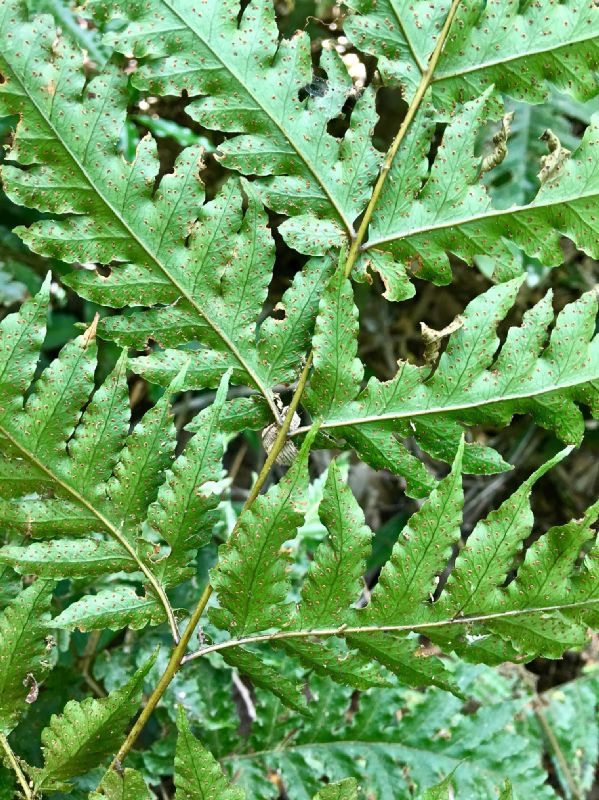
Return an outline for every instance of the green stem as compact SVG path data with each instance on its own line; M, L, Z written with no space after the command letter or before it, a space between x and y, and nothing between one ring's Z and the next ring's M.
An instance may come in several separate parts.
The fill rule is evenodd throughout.
M436 45L427 65L427 69L423 72L419 85L407 111L406 115L386 155L367 207L349 251L345 265L345 276L349 276L361 252L364 239L374 211L397 152L413 120L430 85L437 65L448 35L450 27L458 7L460 0L453 0Z
M34 800L34 795L25 775L22 770L16 756L13 752L7 739L4 734L0 734L0 744L5 752L8 762L14 771L25 796L28 800Z
M349 276L358 257L375 207L397 151L410 125L431 82L432 76L446 40L459 0L453 0L435 48L416 92L398 132L387 154L359 228L353 240L344 265L345 276ZM213 591L212 586L208 583L199 601L180 640L174 650L165 671L143 710L114 759L111 767L118 770L131 749L159 701L181 667L187 646L196 628ZM284 419L278 431L276 438L236 523L231 533L231 539L237 535L240 519L253 503L259 494L286 441L294 415L297 409L306 384L313 359L313 350L308 356Z

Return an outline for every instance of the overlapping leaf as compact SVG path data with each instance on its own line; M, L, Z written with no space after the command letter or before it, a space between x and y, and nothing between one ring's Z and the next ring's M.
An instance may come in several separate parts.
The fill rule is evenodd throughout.
M244 800L247 795L242 787L231 784L217 761L192 733L183 709L180 709L177 721L178 734L175 761L175 775L176 797L183 797L187 800L206 800L206 798L218 798L218 800ZM357 800L357 782L351 778L327 786L314 796L314 800Z
M475 152L478 133L486 118L490 95L489 91L467 104L451 118L430 170L427 159L435 131L434 118L426 106L421 110L399 150L373 216L360 270L379 270L387 287L386 297L400 300L415 293L408 280L409 272L438 284L450 283L451 279L450 253L471 264L478 255L491 259L497 278L503 281L521 270L515 246L548 266L559 265L563 259L559 237L566 236L591 256L598 257L599 232L596 215L599 193L599 118L593 116L580 144L571 155L548 162L543 183L528 204L494 208L481 173L483 156Z
M255 186L270 209L295 217L283 227L287 240L305 252L320 252L341 241L365 206L381 157L370 143L376 118L373 92L367 89L352 109L348 132L341 142L327 131L328 122L340 116L353 87L342 60L333 48L322 50L319 67L326 73L326 80L314 75L308 34L300 31L290 40L280 39L271 0L254 0L241 8L238 0L212 0L199 8L192 3L157 0L151 4L94 2L92 9L101 17L128 19L128 25L108 39L120 52L131 53L145 61L133 78L134 85L157 94L182 94L196 97L186 111L206 128L241 134L226 140L218 149L219 159L224 166L260 177Z
M260 202L249 184L243 185L249 203L244 214L242 188L236 180L228 181L215 199L203 206L204 192L199 176L202 149L193 145L182 152L171 171L154 190L159 168L155 141L147 135L140 143L132 163L125 162L119 151L119 134L126 116L126 77L116 66L107 65L101 74L86 84L82 55L64 37L57 36L49 16L24 19L19 0L4 3L0 27L2 85L0 92L1 113L22 114L3 174L5 191L13 201L62 216L58 219L44 219L19 232L34 251L70 262L109 264L109 275L90 270L77 270L66 281L86 298L111 307L142 306L147 310L103 321L100 333L125 345L143 348L150 339L170 349L195 340L203 345L193 352L186 379L188 387L216 386L227 367L233 369L233 380L257 387L276 411L269 386L293 377L298 367L283 351L304 351L310 332L310 309L315 309L313 286L318 284L322 261L310 264L304 277L298 277L285 300L286 318L278 324L272 323L278 334L271 344L267 338L256 353L256 323L265 300L274 256L274 246ZM148 363L148 375L168 384L191 354L171 350ZM16 25L22 32L17 44L11 35Z
M0 734L6 735L15 727L20 715L26 707L27 697L31 688L40 683L50 666L46 645L47 628L50 617L50 603L53 586L52 582L38 581L17 596L0 614Z
M195 432L188 448L173 462L175 432L170 418L168 393L148 412L128 436L129 410L124 353L104 383L94 393L95 347L93 327L62 350L28 390L37 367L47 316L49 280L37 296L26 302L19 313L6 317L0 325L0 422L2 491L0 517L13 542L0 550L0 560L20 572L54 579L67 578L97 579L112 573L128 572L142 578L147 594L138 595L133 585L115 585L79 599L61 612L53 624L57 627L88 629L161 623L169 609L164 590L188 577L197 548L210 541L225 441L219 427L219 415L226 401L227 375L222 381L213 405L195 419ZM24 544L23 536L41 540ZM154 544L167 548L155 555ZM153 534L143 528L146 521Z
M265 777L266 773L275 772L288 792L299 800L308 800L321 785L323 775L332 782L351 775L357 780L363 794L385 800L405 800L422 796L442 778L451 775L455 796L483 800L498 796L508 771L515 790L525 797L555 800L557 795L548 783L535 742L539 741L539 733L521 729L518 720L525 714L526 698L511 699L508 685L491 671L478 669L477 681L460 679L462 690L484 701L475 713L464 713L463 701L434 687L423 694L398 688L370 690L359 697L359 709L347 715L351 701L348 691L315 678L309 683L318 714L305 718L293 715L283 721L263 692L259 694L261 717L279 719L278 726L256 727L250 740L241 751L233 752L222 760L228 771L248 795L276 799L278 790Z
M472 301L461 316L461 326L452 334L436 368L400 362L396 377L384 383L373 377L360 393L361 369L356 365L349 374L350 356L356 353L355 326L348 327L347 320L356 318L348 281L341 293L336 288L343 277L337 275L323 296L315 330L315 369L311 384L321 397L327 391L333 399L322 410L317 400L308 395L310 412L321 419L320 430L334 436L336 442L350 444L371 466L388 468L406 477L409 492L417 496L427 495L433 480L421 464L395 438L413 436L422 448L433 456L451 463L458 446L463 425L478 422L507 425L515 413L530 413L538 424L553 431L566 443L580 443L585 427L580 405L586 405L597 413L596 381L599 374L599 339L595 336L596 292L590 291L561 311L549 337L547 331L554 319L550 292L525 314L521 326L510 328L500 351L496 328L514 303L521 282L520 278L495 286ZM466 444L463 467L466 472L491 473L509 468L496 452L478 444ZM346 402L353 392L355 400Z
M102 764L118 746L126 725L137 710L141 697L144 678L155 660L151 660L138 670L128 683L106 697L98 700L90 698L81 702L69 700L62 714L52 716L49 725L42 732L42 745L44 756L44 764L36 778L37 789L51 790L62 787L66 781Z
M472 660L498 663L505 660L524 661L540 655L556 659L567 649L579 649L588 639L588 626L596 617L599 600L595 547L581 567L579 562L599 512L599 503L590 508L583 520L552 529L529 549L519 570L517 562L524 542L530 537L534 520L529 500L534 484L572 451L568 447L535 471L502 505L478 523L451 567L453 552L460 542L463 502L461 476L462 444L452 470L406 525L365 607L357 608L356 578L364 569L365 544L370 536L349 489L341 484L334 468L330 474L322 504L321 516L329 530L328 540L317 550L296 610L289 604L282 580L272 578L278 561L273 553L267 554L261 540L241 539L229 551L245 554L227 562L236 568L215 572L215 583L223 608L213 611L212 620L231 632L233 640L215 647L224 651L271 639L304 664L347 684L358 686L362 663L355 651L384 665L406 684L433 685L456 691L440 660L418 653L418 642L407 635L410 631L423 632L446 650L456 650ZM335 671L326 669L331 648L314 649L318 640L344 637L351 651L344 657L349 671L343 678L339 662ZM252 610L241 617L242 595L233 603L237 586L247 584L246 573L261 581L260 591L251 593ZM265 521L283 520L284 504L274 504L273 489L268 508L260 512ZM304 454L290 472L294 485ZM286 519L286 540L293 536L290 526L299 524ZM328 574L320 580L317 591L313 578L322 571ZM448 571L441 593L437 590L440 578ZM253 565L262 558L258 573ZM283 533L275 541L280 547Z
M432 80L433 98L440 108L450 109L457 103L473 99L492 83L498 91L532 103L542 102L547 97L547 80L581 99L587 99L598 92L594 72L599 64L599 15L593 0L559 2L551 0L522 4L515 0L493 0L483 3L478 0L463 0L458 5L456 16ZM390 0L349 0L348 5L357 12L345 22L345 31L358 47L378 57L379 68L386 80L402 84L408 91L412 90L426 66L451 3L397 2Z

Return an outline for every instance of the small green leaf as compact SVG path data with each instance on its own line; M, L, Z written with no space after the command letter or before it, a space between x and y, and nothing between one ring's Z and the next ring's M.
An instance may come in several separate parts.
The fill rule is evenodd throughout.
M178 712L177 723L178 734L175 761L175 775L176 797L180 800L206 800L213 798L220 800L242 800L246 797L242 789L230 785L217 762L211 754L193 735L189 726L184 710L180 707Z
M61 715L53 715L48 726L42 732L42 745L44 756L44 764L37 781L37 788L49 791L55 786L100 765L118 748L128 722L136 712L140 703L144 679L155 661L155 654L135 674L123 687L100 699L89 698L81 702L70 700Z
M140 596L131 586L119 586L112 589L102 590L95 595L87 595L71 604L59 615L52 620L52 627L68 630L78 629L82 631L100 630L106 628L117 630L128 626L137 630L149 624L156 625L165 620L164 609L150 595Z
M0 562L9 564L20 574L29 575L33 574L46 578L75 578L96 576L118 571L133 572L138 571L138 565L117 543L95 539L59 539L55 541L36 543L23 547L9 545L0 549Z
M237 636L274 626L281 627L288 624L290 607L286 601L290 578L286 572L286 560L281 551L282 545L294 535L302 521L308 480L308 458L315 430L306 439L293 465L283 479L264 495L258 497L252 507L241 514L235 536L220 548L218 564L211 574L211 582L217 593L220 608L210 608L210 619L220 627L231 631Z
M4 610L0 615L0 733L7 734L14 728L20 716L27 706L29 690L40 682L50 667L45 640L50 616L50 605L54 583L39 580L19 594Z
M314 800L358 800L358 783L354 778L349 778L338 782L330 784L322 789L314 796Z
M99 791L90 793L89 800L102 800L104 797L107 800L152 800L152 796L141 774L135 770L127 768L120 772L111 769L103 778L101 787Z
M328 530L328 537L318 548L310 565L301 593L301 600L298 610L300 628L315 628L325 625L330 626L344 622L347 618L350 605L359 599L363 587L362 578L365 571L365 562L370 550L372 532L364 523L364 515L350 489L342 480L337 464L334 460L329 467L328 476L319 510L319 517Z

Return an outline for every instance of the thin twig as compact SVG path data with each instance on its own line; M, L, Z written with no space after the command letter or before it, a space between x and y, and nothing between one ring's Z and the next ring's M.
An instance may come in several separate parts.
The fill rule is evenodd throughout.
M0 734L0 744L5 752L8 761L14 771L25 796L29 800L34 800L34 794L31 789L26 777L21 768L18 760L4 734Z

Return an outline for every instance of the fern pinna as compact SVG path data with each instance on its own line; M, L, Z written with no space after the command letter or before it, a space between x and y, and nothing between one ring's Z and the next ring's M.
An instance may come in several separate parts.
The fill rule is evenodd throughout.
M405 745L391 765L377 748L355 749L356 730L368 737L376 702L417 703L414 748L431 725L427 702L463 702L473 691L468 671L582 650L598 620L599 558L595 533L599 502L571 520L536 528L530 501L536 482L570 458L598 409L599 346L596 290L588 285L567 303L530 285L564 262L564 247L599 259L599 84L599 9L594 1L455 0L439 3L350 0L337 9L330 39L283 35L271 0L189 2L181 0L90 1L77 17L62 0L3 0L0 6L0 109L8 130L1 182L21 244L4 236L29 276L31 263L49 273L0 324L0 739L10 795L145 799L172 796L169 783L154 792L156 752L133 747L158 720L177 742L157 759L178 798L449 798L457 787L467 797L557 796L518 747L508 775L471 741L453 753L436 751L435 770L425 769ZM364 282L393 305L452 282L461 262L480 271L479 290L443 331L423 326L424 356L391 359L390 371L377 372L360 347ZM512 469L509 453L483 432L507 429L517 415L548 434L549 446L522 482L472 525L464 516L466 476L500 476ZM348 481L347 459L394 474L417 506L373 572L378 539ZM181 102L196 131L166 167L161 142L149 132L131 143L131 107L145 98ZM179 682L194 674L217 708L232 702L212 675L231 676L253 726L245 755L230 722L189 712ZM241 509L230 501L239 463L224 469L230 442L262 430L265 458ZM50 709L42 703L70 643L85 650L77 662L94 697L75 697ZM52 316L63 292L56 279L85 302L87 326L59 349L52 342ZM315 708L327 694L348 712L325 736ZM384 92L401 92L388 148L382 147ZM121 678L101 686L89 671L97 646ZM40 707L38 750L19 752L19 733ZM271 780L262 776L274 740L267 725L284 730ZM521 711L509 703L491 712L502 724L521 725ZM143 377L150 401L130 403L129 375ZM381 724L383 749L397 740L395 715ZM203 408L192 419L173 413L191 397ZM294 276L282 290L278 266L294 258ZM139 644L134 671L118 659ZM347 65L358 61L365 77L355 83ZM474 737L474 721L447 722ZM321 531L312 547L304 549L309 525ZM256 696L271 719L256 720ZM562 757L559 774L573 780Z

